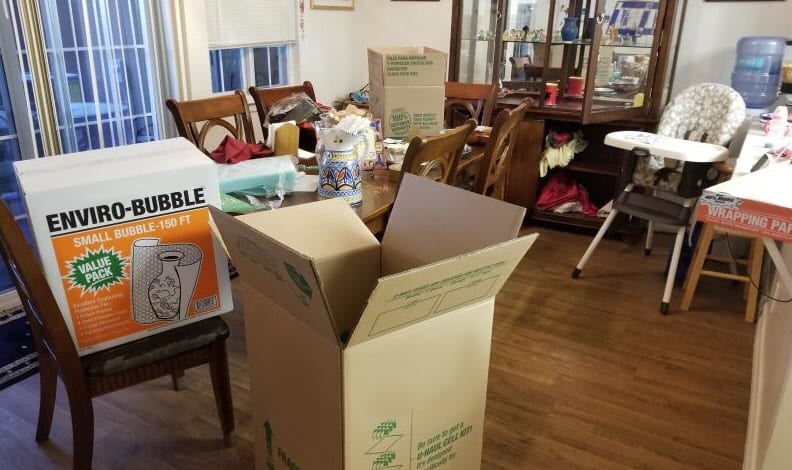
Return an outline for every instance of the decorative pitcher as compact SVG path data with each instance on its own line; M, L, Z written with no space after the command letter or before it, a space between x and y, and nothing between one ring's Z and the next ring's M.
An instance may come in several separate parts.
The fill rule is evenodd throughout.
M368 151L368 143L364 132L353 134L339 128L317 128L317 136L320 142L317 157L319 165L319 181L318 192L321 197L329 198L342 197L351 205L359 205L362 201L362 190L360 158L356 149L357 144L361 139L365 144L364 156Z

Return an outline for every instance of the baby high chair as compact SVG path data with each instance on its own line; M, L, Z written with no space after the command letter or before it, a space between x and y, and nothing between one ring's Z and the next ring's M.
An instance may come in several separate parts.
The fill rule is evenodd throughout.
M660 309L662 314L667 313L686 228L689 223L694 204L704 188L714 183L719 173L711 165L728 157L728 150L724 147L745 119L745 104L740 94L725 84L703 83L685 89L671 101L664 111L656 133L621 131L607 134L605 144L631 151L624 170L627 175L632 175L632 180L613 202L613 208L572 273L572 278L577 278L619 212L649 221L644 254L650 255L655 223L676 228L676 236Z

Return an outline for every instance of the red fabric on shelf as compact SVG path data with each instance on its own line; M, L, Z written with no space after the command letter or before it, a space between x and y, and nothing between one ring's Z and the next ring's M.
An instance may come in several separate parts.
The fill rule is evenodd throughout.
M253 144L241 141L230 135L227 134L215 150L210 153L210 157L218 163L236 163L254 158L269 156L273 154L273 151L261 143Z
M595 205L591 203L587 190L563 172L554 172L548 178L537 201L536 207L541 210L552 210L562 204L569 202L576 201L580 202L582 213L588 216L596 216L598 209Z

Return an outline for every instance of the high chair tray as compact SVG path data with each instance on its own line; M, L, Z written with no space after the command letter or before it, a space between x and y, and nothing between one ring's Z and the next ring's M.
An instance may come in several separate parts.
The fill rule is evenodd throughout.
M668 137L646 132L634 131L618 131L607 134L604 141L606 145L628 150L636 148L642 148L647 150L652 154L661 157L683 161L703 163L723 161L728 158L728 151L725 147L712 144Z

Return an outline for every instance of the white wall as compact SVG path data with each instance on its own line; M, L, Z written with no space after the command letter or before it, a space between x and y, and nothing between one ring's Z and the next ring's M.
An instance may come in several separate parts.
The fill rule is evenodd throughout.
M315 10L310 8L310 0L305 0L304 34L298 32L299 48L295 75L291 81L296 84L308 79L313 84L319 101L331 105L333 101L361 88L368 82L367 59L367 46L427 46L448 52L450 44L452 0L422 1L356 0L354 10ZM202 1L190 0L174 0L175 6L166 11L175 27L173 51L180 51L179 57L187 56L185 63L180 64L184 73L178 77L175 92L182 99L194 99L211 95L205 14Z
M792 37L792 1L738 2L706 2L702 0L689 0L683 28L673 85L672 96L689 86L703 82L715 82L729 85L736 57L736 48L738 40L745 36L779 36ZM789 61L792 46L787 48L786 57Z
M355 11L339 10L313 10L308 7L310 1L306 0L305 22L305 39L300 44L299 70L296 82L308 80L313 84L319 101L328 104L362 87L368 82L367 59L367 48L371 46L427 46L447 52L450 45L452 0L441 0L436 2L377 0L355 0Z

